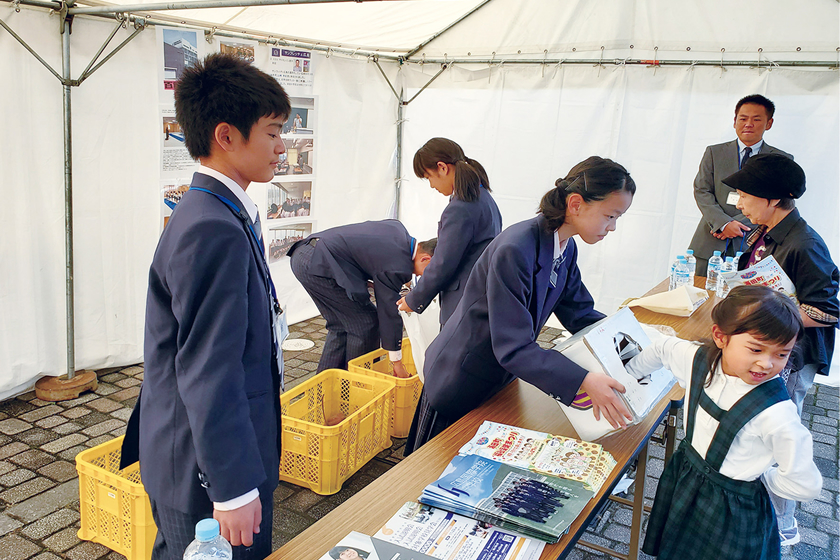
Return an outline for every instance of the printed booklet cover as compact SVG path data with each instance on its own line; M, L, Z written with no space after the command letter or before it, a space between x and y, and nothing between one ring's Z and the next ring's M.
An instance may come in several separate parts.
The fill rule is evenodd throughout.
M408 549L415 550L435 558L446 560L538 560L545 543L492 525L427 505L408 501L373 537L373 541L382 541Z
M594 494L580 482L543 475L473 455L459 455L454 457L439 479L425 488L420 498L422 503L486 522L551 543L557 542L583 509Z

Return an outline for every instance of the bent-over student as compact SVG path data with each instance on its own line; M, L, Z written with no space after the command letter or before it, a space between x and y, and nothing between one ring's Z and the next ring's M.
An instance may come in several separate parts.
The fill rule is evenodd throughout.
M381 347L389 353L395 376L405 378L410 377L402 363L402 322L396 304L403 286L415 275L422 275L435 253L436 239L418 243L397 219L365 222L336 227L312 235L294 244L289 251L292 271L313 300L325 320L328 333L317 371L334 368L347 369L348 361ZM373 282L376 305L372 302L368 289L368 280Z
M459 302L470 273L476 261L487 246L501 231L502 219L498 208L490 193L490 187L486 172L480 163L466 156L458 144L446 138L433 138L416 152L414 158L414 172L418 177L427 179L433 189L451 198L439 221L435 256L416 285L407 296L398 301L398 305L401 311L422 313L435 296L440 295L440 325L445 324Z
M576 235L589 244L597 243L616 227L616 221L630 207L636 185L624 167L610 160L594 156L578 164L542 198L538 217L510 226L492 241L476 263L456 310L427 350L424 363L425 382L407 441L405 455L411 453L500 390L515 377L521 378L566 404L570 404L581 387L590 395L597 419L602 414L617 428L633 418L615 391L623 392L625 387L603 372L587 372L557 351L541 349L536 338L552 311L568 330L575 333L605 316L594 309L594 301L582 281L577 262Z

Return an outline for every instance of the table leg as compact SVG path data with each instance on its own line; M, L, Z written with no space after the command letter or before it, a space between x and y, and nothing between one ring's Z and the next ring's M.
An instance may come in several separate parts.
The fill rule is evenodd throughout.
M630 560L637 560L640 548L641 532L644 509L644 497L646 473L647 453L647 444L645 444L640 451L638 457L636 471L631 528L628 558Z

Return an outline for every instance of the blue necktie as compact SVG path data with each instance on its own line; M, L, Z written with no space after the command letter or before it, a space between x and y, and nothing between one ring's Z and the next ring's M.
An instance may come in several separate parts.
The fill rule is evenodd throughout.
M744 152L743 158L741 160L739 164L739 171L743 166L747 160L750 156L752 151L750 147L745 147Z
M558 277L558 271L560 267L564 260L564 255L553 260L553 262L550 274L550 284L552 288L556 288Z

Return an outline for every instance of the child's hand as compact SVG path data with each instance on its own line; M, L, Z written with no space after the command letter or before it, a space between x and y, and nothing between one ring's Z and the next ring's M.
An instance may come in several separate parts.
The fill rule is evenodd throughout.
M589 372L579 387L586 392L592 401L595 418L599 421L602 414L615 429L627 427L627 421L632 421L633 418L622 399L615 392L625 393L625 389L623 385L613 378L602 372Z

